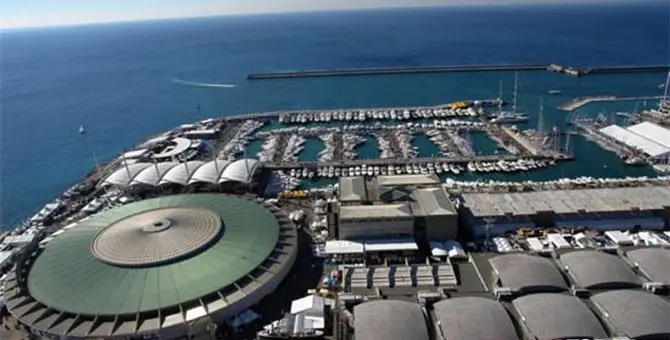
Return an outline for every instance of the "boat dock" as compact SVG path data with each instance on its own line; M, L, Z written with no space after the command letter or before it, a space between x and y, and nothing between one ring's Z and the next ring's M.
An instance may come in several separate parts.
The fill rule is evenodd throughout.
M612 96L593 96L591 97L582 97L576 98L565 103L559 106L558 109L565 111L573 111L578 109L590 103L597 102L629 101L646 100L655 100L662 99L664 96L630 96L626 97Z
M614 66L580 67L566 67L554 64L508 64L504 65L467 65L445 66L421 67L394 67L347 69L313 70L282 72L253 73L247 74L247 79L252 80L271 79L316 77L339 76L385 75L390 74L442 73L465 72L485 72L508 71L533 71L546 70L554 72L563 72L570 75L578 76L590 74L641 72L663 72L670 69L669 65Z
M276 170L297 169L306 169L322 167L352 167L365 165L368 166L399 165L414 164L418 165L439 162L444 163L466 164L472 162L489 163L503 161L516 161L520 159L547 160L554 160L553 158L542 156L495 155L478 155L476 156L444 157L412 158L408 159L360 159L324 162L318 161L305 161L291 162L269 163L263 164L267 168ZM571 160L571 156L565 156L560 160Z

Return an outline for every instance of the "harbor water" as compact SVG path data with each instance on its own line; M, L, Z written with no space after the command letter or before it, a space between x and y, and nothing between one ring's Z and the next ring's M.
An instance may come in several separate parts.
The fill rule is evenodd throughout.
M466 99L487 99L498 97L498 84L502 80L505 100L511 101L513 80L512 72L419 74L247 81L247 73L336 68L526 63L556 63L579 66L663 64L669 62L668 1L652 1L642 7L638 1L629 3L421 9L241 16L2 31L0 99L0 226L7 227L30 215L79 180L94 167L94 157L102 163L149 136L182 124L210 117L255 112L320 108L375 107L431 105ZM656 87L666 79L663 73L601 74L578 78L542 71L520 72L519 108L531 115L531 121L524 127L536 127L540 100L544 101L545 126L563 126L569 114L555 109L560 103L576 97L595 95L647 96L661 93ZM653 174L649 168L623 166L613 154L575 136L571 142L578 160L528 174L508 175L460 175L459 179L494 178L520 180L578 176L582 175L619 177ZM634 109L634 102L590 104L581 109L590 115ZM376 158L379 154L377 142L371 138L357 149L360 158ZM495 149L472 135L476 148L486 154ZM251 142L247 153L254 157L263 143ZM416 144L423 153L432 153L418 136ZM561 89L561 96L548 96L549 89ZM81 135L76 131L83 123L88 133Z

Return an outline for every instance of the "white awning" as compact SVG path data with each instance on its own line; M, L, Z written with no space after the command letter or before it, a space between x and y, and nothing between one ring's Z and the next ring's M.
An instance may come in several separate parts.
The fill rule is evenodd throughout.
M244 183L250 183L254 172L259 164L259 161L254 159L240 159L232 163L227 167L225 169L221 175L219 182L234 181Z
M188 185L191 178L194 173L205 163L201 161L187 161L189 162L182 163L172 168L164 175L159 184L164 184L171 183L183 185Z
M364 253L365 248L363 243L354 241L338 240L332 241L327 241L325 245L325 253L330 255L333 254L353 254L357 253L361 254Z
M410 238L405 239L391 239L369 240L365 240L365 252L395 251L418 250L418 246L414 240Z

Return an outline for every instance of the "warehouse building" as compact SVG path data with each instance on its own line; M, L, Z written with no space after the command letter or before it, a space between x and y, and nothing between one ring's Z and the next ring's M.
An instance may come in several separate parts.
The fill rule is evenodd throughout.
M594 250L582 250L561 254L559 261L575 284L577 288L590 289L606 289L635 288L641 286L641 280L624 260L617 256Z
M406 340L410 339L415 340L429 340L429 335L425 317L419 305L410 302L394 300L381 300L377 301L371 301L357 305L354 309L354 318L355 340Z
M489 261L493 271L493 286L497 287L497 291L503 291L507 290L514 295L520 295L539 292L560 292L569 290L565 279L551 260L539 256L520 253L501 255L493 257Z
M636 128L636 132L630 128L626 129L617 125L611 125L598 130L603 134L623 145L633 149L638 150L650 157L656 159L667 159L670 154L670 147L664 146L649 138L648 133L651 132L657 133L656 131L652 130L645 126Z
M641 340L666 339L670 338L670 302L659 296L636 290L613 290L593 295L590 299L593 303L605 322L616 336L624 336L631 339Z
M371 205L341 206L339 212L339 227L338 231L340 239L392 238L412 238L414 229L413 217L410 205L406 203L401 204Z
M660 248L642 248L626 252L626 258L650 281L666 287L670 287L670 249Z
M643 229L662 229L670 220L670 187L659 186L655 187L635 187L542 191L519 193L469 193L461 195L460 221L472 232L474 237L483 237L486 233L486 224L491 223L490 235L497 235L523 227L545 226L570 227L584 227L603 230L628 229L638 226Z
M433 188L417 189L410 194L412 211L415 219L415 228L419 234L424 234L428 240L437 241L452 240L457 238L458 222L457 214L453 205L443 188L442 187Z
M372 178L367 178L362 176L354 177L340 177L339 182L339 201L345 204L368 204L376 202L384 202L389 203L409 200L409 195L415 188L435 187L440 184L439 180L435 174L431 175L407 175L379 176Z
M644 122L628 127L627 130L637 134L646 138L666 148L670 149L670 129L665 128L651 122Z
M461 297L443 300L433 305L434 320L436 339L441 340L477 340L486 339L515 340L519 339L514 325L508 313L502 305L495 300L481 297L468 296L470 297Z
M515 311L525 337L531 339L603 339L607 337L607 333L594 313L582 302L577 297L561 294L542 293L528 295L517 298L512 302Z
M80 222L49 242L44 248L31 248L23 254L16 267L6 279L4 295L6 306L11 316L35 335L54 338L81 339L128 339L132 338L181 339L209 333L226 322L230 318L256 304L277 288L292 267L297 254L297 229L276 207L238 197L213 194L169 196L132 203L109 210Z

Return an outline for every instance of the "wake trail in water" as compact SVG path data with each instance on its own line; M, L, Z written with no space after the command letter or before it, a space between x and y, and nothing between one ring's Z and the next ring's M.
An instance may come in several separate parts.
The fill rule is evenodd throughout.
M176 78L172 79L174 83L186 85L198 87L215 88L234 88L237 86L233 84L206 83L196 82L195 82L183 80Z

